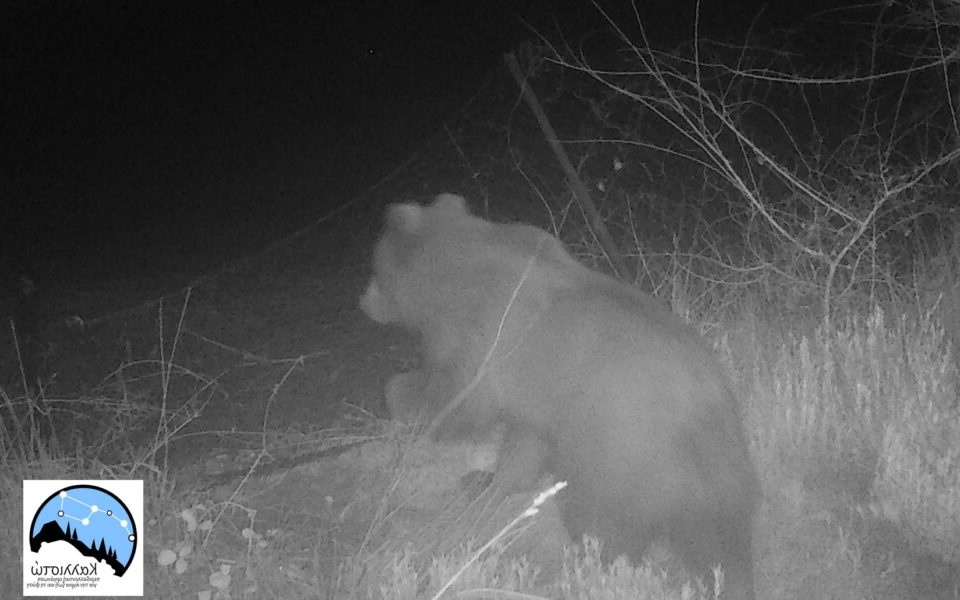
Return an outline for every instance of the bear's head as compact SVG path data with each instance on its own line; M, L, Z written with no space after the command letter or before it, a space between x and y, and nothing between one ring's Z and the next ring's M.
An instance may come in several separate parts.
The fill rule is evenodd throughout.
M422 334L427 329L440 330L455 322L457 328L472 319L488 316L490 310L499 314L520 281L525 281L523 295L528 302L549 295L549 290L569 285L584 269L568 252L556 237L534 226L519 224L498 224L470 214L465 199L454 194L440 194L430 205L398 204L388 207L384 229L374 249L372 277L360 301L361 309L373 320L382 324L396 324ZM439 335L450 336L452 330Z
M374 249L372 277L360 301L360 307L369 318L381 324L397 324L415 329L423 319L431 317L422 304L423 288L436 279L437 272L443 272L453 257L436 250L457 238L457 232L466 233L482 225L483 221L471 216L462 197L451 194L441 194L428 206L413 204L395 204L388 208L383 232Z

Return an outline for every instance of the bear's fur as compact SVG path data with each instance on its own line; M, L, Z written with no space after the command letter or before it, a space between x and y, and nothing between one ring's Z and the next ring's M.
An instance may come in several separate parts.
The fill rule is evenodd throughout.
M523 456L512 478L518 486L531 485L546 471L570 484L558 497L564 524L574 540L589 532L602 540L605 559L624 554L638 562L652 541L663 538L690 570L707 578L718 562L724 567L726 598L753 598L752 520L760 490L744 434L740 409L722 369L700 337L654 299L625 284L580 265L554 236L533 226L493 223L468 213L463 198L444 193L428 206L401 204L388 208L386 227L374 250L373 276L360 305L376 322L397 324L422 336L422 368L392 377L386 388L389 408L394 417L431 419L434 437L459 439L486 435L498 424L507 426L507 445Z

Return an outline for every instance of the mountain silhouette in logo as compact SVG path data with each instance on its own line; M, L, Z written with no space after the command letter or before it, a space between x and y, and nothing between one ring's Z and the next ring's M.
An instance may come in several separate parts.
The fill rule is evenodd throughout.
M43 525L38 533L30 538L31 551L38 552L42 544L47 542L64 541L72 545L83 555L105 563L112 568L116 576L122 576L127 568L117 560L116 551L112 548L106 546L102 537L98 544L94 541L89 545L79 540L76 529L72 531L68 523L66 533L56 521L49 521Z

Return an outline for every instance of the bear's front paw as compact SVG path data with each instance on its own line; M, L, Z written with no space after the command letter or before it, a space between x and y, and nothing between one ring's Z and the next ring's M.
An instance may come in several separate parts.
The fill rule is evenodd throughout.
M424 410L422 395L425 383L425 377L424 372L417 370L400 373L391 376L387 381L384 392L387 409L391 420L409 424L415 423L422 417Z

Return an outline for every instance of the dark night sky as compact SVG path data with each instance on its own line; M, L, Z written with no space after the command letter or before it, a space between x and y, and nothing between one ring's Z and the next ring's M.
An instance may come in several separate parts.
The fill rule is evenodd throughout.
M110 263L123 257L143 265L161 249L170 256L186 256L239 238L267 242L324 212L323 199L336 203L365 188L440 126L518 41L531 36L518 19L520 15L539 28L552 28L554 18L571 39L600 24L588 1L335 1L2 0L0 24L0 111L0 252L0 268L53 269L48 261ZM655 36L689 39L693 0L640 2ZM703 9L715 29L728 31L744 25L762 4L739 8L732 2L706 1Z

